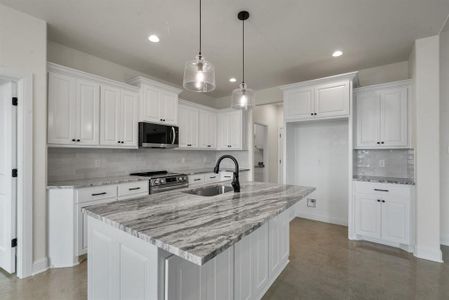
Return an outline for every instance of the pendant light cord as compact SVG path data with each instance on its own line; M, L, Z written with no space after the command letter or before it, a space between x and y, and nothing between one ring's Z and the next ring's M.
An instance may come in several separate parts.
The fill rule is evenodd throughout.
M202 2L203 1L199 0L199 34L199 57L201 60L202 56Z
M245 83L245 24L244 26L245 22L244 20L242 21L243 25L242 27L243 35L242 33L243 40L242 55L243 65L242 69L243 69L242 83Z

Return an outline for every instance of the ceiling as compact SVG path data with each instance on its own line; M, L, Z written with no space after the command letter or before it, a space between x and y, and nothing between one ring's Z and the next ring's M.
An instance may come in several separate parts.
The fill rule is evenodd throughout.
M407 60L414 39L437 34L449 12L449 0L276 0L203 0L203 55L216 66L217 89L210 96L217 97L228 95L239 83L229 83L230 76L241 80L241 24L235 16L240 9L249 9L251 16L246 26L247 47L246 52L246 80L250 88L261 89L323 76ZM4 4L48 21L49 39L68 46L115 62L178 85L182 84L184 62L191 59L197 54L198 34L198 0L0 0ZM158 44L149 43L147 36L151 33L157 33L162 41ZM334 59L330 54L337 49L342 49L345 55Z

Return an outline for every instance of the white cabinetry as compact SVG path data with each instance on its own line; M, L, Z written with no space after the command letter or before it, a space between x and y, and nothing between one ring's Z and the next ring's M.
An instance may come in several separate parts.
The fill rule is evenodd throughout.
M206 110L201 110L200 108L199 113L199 148L206 149L216 149L217 131L217 113Z
M140 112L139 121L167 124L170 125L178 125L178 96L181 90L140 76L130 80L128 83L138 86L141 90L140 99Z
M409 148L411 144L409 130L409 81L397 82L367 87L357 89L355 93L356 118L356 148L362 149L387 148Z
M182 148L192 148L190 149L198 148L198 133L199 135L198 126L198 120L199 112L197 108L192 107L185 105L180 104L179 107L179 147Z
M303 82L280 87L283 91L284 101L284 115L285 121L299 121L334 118L348 117L350 113L351 98L353 81L354 81L357 73L350 73L341 75Z
M94 145L98 145L99 139L99 83L72 76L49 71L48 96L48 144L73 145L82 145L87 146Z
M49 221L49 251L50 265L53 267L69 267L78 264L78 256L86 254L87 248L87 217L81 212L83 208L91 205L105 203L120 200L124 200L146 196L149 192L149 186L148 181L138 181L114 185L110 185L86 188L74 189L50 189L48 193Z
M245 127L244 129L243 111L239 110L232 111L220 112L218 116L218 150L243 150L244 146L243 140Z
M137 93L125 90L112 86L102 85L101 90L101 134L100 145L111 145L123 147L137 147L138 142L137 137L138 98L138 94Z
M413 186L407 185L360 182L354 182L355 214L355 229L358 238L386 244L392 246L400 247L405 246L409 247L412 243L411 232L411 219Z

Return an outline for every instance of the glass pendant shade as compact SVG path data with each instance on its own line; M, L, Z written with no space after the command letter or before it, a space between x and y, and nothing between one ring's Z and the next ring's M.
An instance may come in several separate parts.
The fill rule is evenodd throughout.
M232 94L232 96L231 107L235 109L243 109L245 110L254 106L255 104L255 94L253 90L247 88L246 83L241 83L239 88L234 90Z
M194 60L186 62L184 72L183 87L189 91L200 92L210 92L214 90L216 86L215 81L215 69L214 65L204 59L203 57L197 56Z

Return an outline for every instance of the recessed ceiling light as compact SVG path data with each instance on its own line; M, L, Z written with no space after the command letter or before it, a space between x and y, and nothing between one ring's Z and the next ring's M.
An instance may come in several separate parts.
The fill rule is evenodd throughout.
M343 52L341 50L337 50L333 52L332 56L335 57L339 57L343 55Z
M236 82L237 80L237 79L233 77L228 80L231 82Z
M158 36L154 34L151 34L148 38L148 40L154 43L158 43L160 40Z

